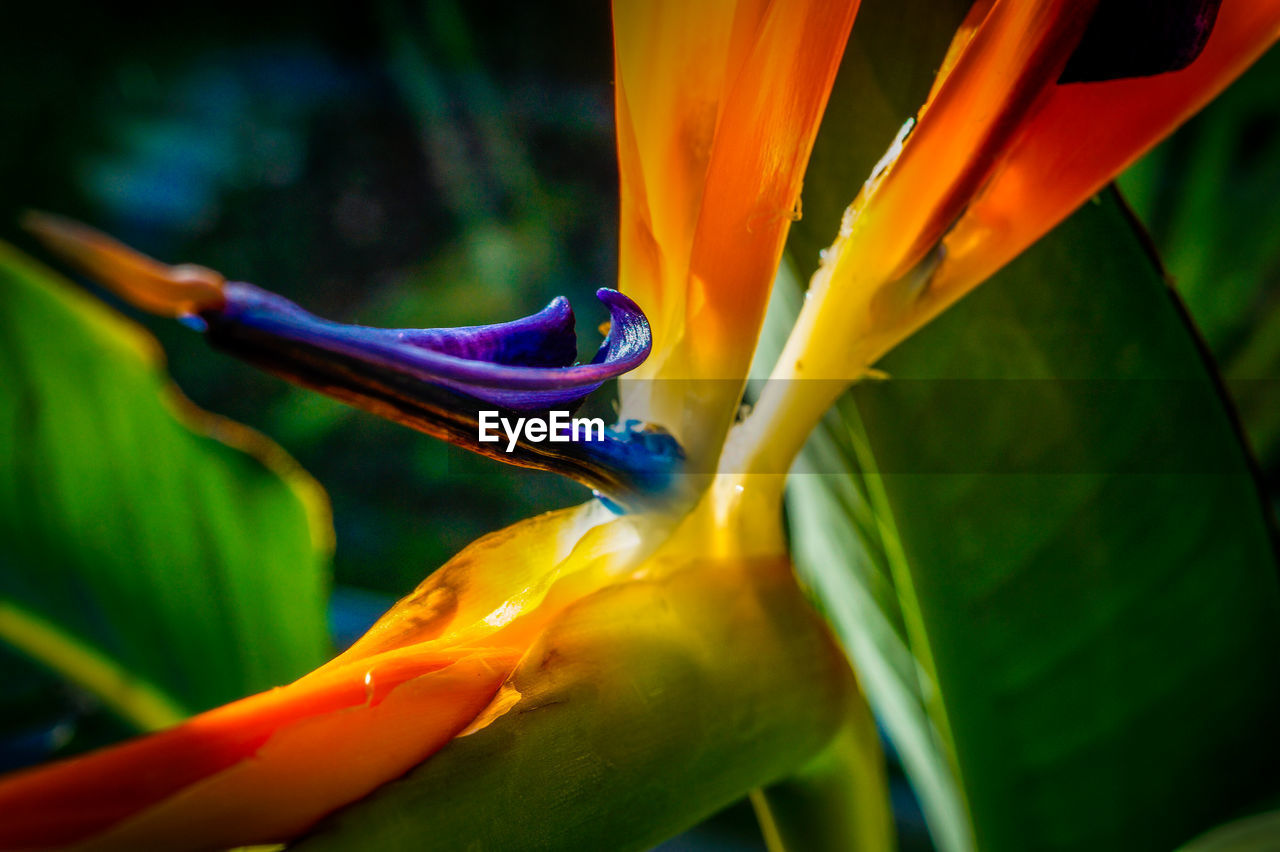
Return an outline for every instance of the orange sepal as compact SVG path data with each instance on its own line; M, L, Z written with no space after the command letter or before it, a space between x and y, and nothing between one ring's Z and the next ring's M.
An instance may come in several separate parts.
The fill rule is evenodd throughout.
M801 180L858 5L856 0L755 0L698 4L621 0L614 3L616 106L620 176L620 288L646 309L654 328L654 348L647 363L620 381L623 416L659 423L678 436L694 466L715 455L735 411L788 229L798 211Z
M687 286L688 355L690 373L698 378L731 379L745 375L791 223L800 216L799 203L803 175L859 3L858 2L773 2L761 22L755 43L735 78L722 109L694 241Z
M86 850L155 848L195 850L284 841L297 835L331 811L361 797L421 762L455 736L489 703L518 660L518 654L506 649L454 649L447 653L410 648L329 670L321 670L288 685L203 713L174 728L103 751L8 776L0 784L0 848L8 850L71 847Z
M23 226L50 249L137 307L162 316L179 317L221 307L225 303L223 275L213 270L193 264L168 266L140 253L99 231L71 220L49 214L30 212L23 217Z
M976 197L945 240L946 262L938 269L932 286L941 293L963 292L984 280L1068 215L1115 176L1221 92L1280 37L1280 2L1273 0L1229 0L1222 4L1213 30L1200 56L1185 69L1156 76L1056 86L1004 157L1000 170Z

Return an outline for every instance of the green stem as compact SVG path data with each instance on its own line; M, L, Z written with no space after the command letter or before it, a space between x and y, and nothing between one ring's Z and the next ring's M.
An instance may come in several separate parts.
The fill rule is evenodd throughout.
M896 847L884 758L870 709L860 690L852 700L853 707L841 732L821 754L795 776L770 787L753 791L751 800L770 852L889 852Z

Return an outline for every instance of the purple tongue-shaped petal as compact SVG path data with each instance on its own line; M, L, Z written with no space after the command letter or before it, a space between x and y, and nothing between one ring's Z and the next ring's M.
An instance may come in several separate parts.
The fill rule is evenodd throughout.
M488 325L439 329L418 329L396 330L388 333L406 344L472 361L482 361L512 366L537 367L564 367L573 364L577 355L574 314L567 299L561 296L551 301L544 309L533 315L508 322Z
M602 288L596 295L611 309L611 330L591 364L571 364L576 353L573 313L566 299L557 298L539 313L509 323L448 329L383 329L337 323L314 316L285 298L245 283L231 282L225 286L226 304L220 309L202 314L214 337L232 327L272 338L278 346L296 345L326 353L335 358L357 360L407 378L448 388L486 402L517 410L535 410L578 403L605 381L640 365L649 353L651 338L648 322L634 302L617 292Z
M553 471L573 478L624 505L635 505L669 489L683 464L683 451L670 435L633 424L605 430L602 437L572 433L572 440L535 442L527 434L512 443L479 440L482 412L495 411L514 420L573 410L605 381L639 365L650 351L651 336L647 318L629 298L606 288L596 293L612 312L610 331L591 364L572 364L576 350L573 314L566 300L558 298L537 314L508 323L454 329L381 329L337 323L318 318L286 299L247 283L225 283L223 304L198 314L210 343L289 380L481 454L512 464Z

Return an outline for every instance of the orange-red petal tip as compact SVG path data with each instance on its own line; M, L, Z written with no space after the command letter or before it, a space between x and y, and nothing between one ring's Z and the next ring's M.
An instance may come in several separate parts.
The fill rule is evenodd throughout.
M221 307L225 301L223 290L225 279L217 271L191 264L167 266L130 248L99 231L64 217L33 211L22 216L20 225L43 243L51 252L90 275L136 307L164 316L179 317Z

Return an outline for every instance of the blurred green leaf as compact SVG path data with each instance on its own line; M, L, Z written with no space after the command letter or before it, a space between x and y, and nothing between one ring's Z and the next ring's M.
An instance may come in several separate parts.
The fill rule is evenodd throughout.
M158 347L142 330L9 247L0 243L0 539L5 542L0 575L0 639L79 686L137 727L157 727L189 713L291 680L323 661L328 651L324 613L331 532L323 491L279 449L245 428L202 412L181 398L162 371Z
M961 789L979 849L1168 849L1274 788L1280 738L1272 722L1280 710L1280 588L1266 511L1218 385L1168 288L1113 195L1082 210L955 308L890 354L880 366L893 378L858 386L807 453L809 474L794 476L790 502L801 571L831 615L933 813L940 841L956 830L953 791ZM852 531L863 545L841 561ZM823 475L849 465L853 476Z

